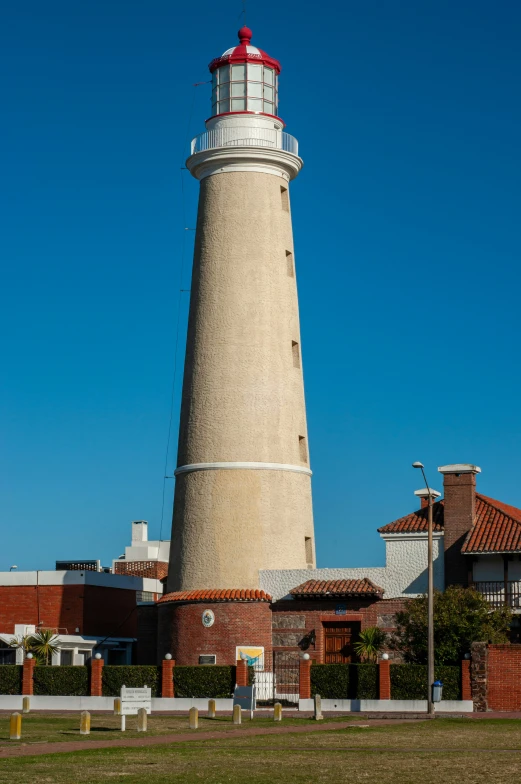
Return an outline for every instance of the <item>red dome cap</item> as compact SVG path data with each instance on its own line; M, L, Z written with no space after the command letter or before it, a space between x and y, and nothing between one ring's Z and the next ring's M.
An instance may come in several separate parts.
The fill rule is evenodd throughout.
M281 71L281 67L279 62L260 49L251 45L251 41L253 34L250 28L243 26L238 32L240 44L225 51L221 57L216 58L210 63L209 68L211 72L215 71L217 67L231 63L237 63L254 62L261 63L275 70L278 75Z
M241 44L246 45L250 43L253 34L250 28L243 26L238 32L238 37Z

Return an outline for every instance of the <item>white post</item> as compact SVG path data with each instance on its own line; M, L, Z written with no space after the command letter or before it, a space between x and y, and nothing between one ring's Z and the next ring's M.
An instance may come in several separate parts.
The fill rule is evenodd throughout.
M121 730L123 733L126 729L126 717L123 713L123 715L121 715Z

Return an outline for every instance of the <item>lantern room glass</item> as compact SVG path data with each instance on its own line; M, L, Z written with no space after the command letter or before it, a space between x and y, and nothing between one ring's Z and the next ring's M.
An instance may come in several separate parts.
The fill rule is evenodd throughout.
M212 74L212 115L238 111L246 111L276 115L278 99L278 81L274 69L259 63L247 63L220 66Z

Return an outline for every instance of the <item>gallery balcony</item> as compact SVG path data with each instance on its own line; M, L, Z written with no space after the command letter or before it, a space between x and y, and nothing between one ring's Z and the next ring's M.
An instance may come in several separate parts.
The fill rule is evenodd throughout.
M298 156L298 140L290 134L279 130L259 127L246 126L242 127L234 126L230 127L213 129L200 134L191 141L191 155L213 149L227 147L255 147L279 149Z
M521 610L521 581L478 581L473 583L473 587L484 596L491 607L496 608L507 606L514 610Z

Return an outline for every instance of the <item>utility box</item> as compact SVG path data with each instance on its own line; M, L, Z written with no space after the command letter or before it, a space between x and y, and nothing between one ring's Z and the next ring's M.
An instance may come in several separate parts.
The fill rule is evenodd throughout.
M433 682L432 689L432 702L442 702L442 696L443 684L440 680Z

